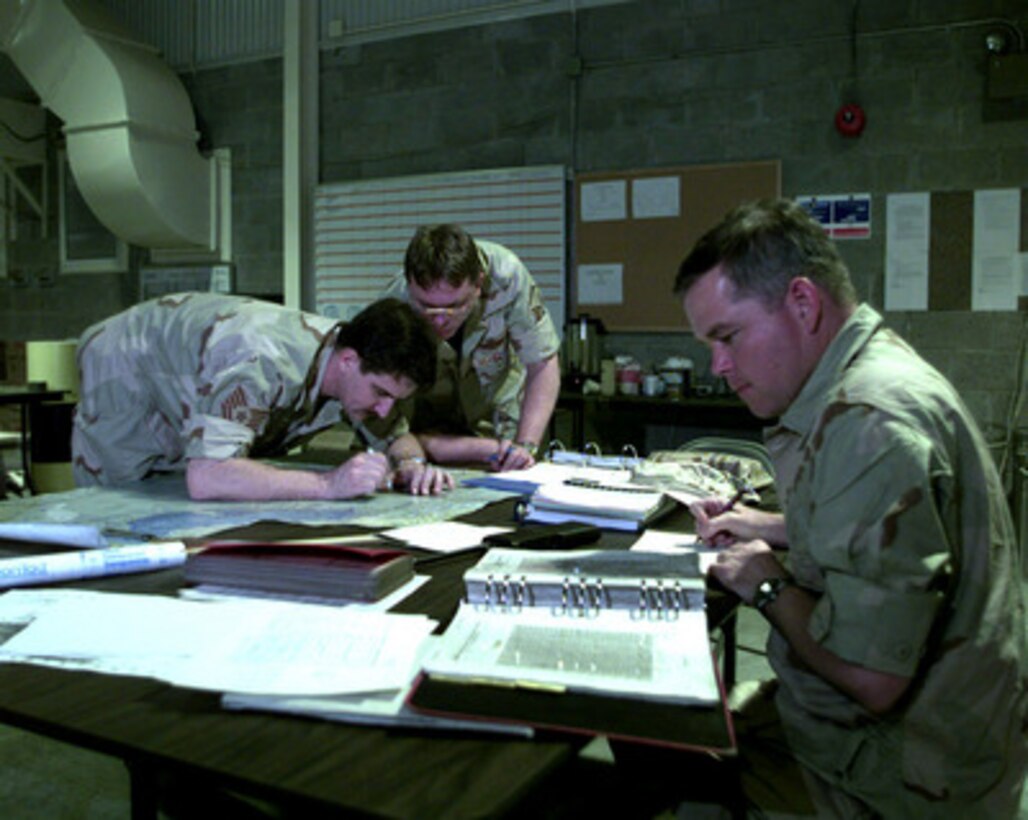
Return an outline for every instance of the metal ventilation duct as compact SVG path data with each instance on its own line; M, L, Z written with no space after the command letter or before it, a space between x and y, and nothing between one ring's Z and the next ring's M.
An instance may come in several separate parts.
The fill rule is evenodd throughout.
M45 105L64 121L69 163L79 190L100 221L116 235L136 245L158 249L212 250L216 244L213 214L217 187L215 163L198 154L192 105L177 76L161 60L154 49L139 42L106 15L104 9L86 0L0 0L0 43Z

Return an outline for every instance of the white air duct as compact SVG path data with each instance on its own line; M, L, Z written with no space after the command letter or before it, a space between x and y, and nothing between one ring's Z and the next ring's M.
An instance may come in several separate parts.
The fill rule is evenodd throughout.
M0 43L45 105L63 120L70 166L81 194L100 221L116 235L133 244L153 249L216 250L219 177L216 163L198 153L192 105L177 76L162 62L155 49L140 43L110 19L102 8L85 0L0 0Z

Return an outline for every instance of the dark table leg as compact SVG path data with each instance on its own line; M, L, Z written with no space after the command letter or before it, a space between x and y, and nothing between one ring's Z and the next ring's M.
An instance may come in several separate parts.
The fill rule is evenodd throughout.
M130 778L130 788L131 816L132 820L155 820L158 815L158 801L156 772L152 767L139 763L130 763L126 761L126 765Z
M22 465L24 485L31 495L36 495L36 488L31 476L30 463L30 436L28 403L23 401L20 405Z
M737 613L734 611L720 624L724 642L723 647L723 681L726 692L729 692L736 682L737 666Z

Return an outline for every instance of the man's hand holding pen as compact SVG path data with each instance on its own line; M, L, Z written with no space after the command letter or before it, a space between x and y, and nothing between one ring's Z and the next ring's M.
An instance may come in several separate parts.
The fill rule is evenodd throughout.
M753 490L744 487L728 499L709 498L691 504L689 508L694 518L696 533L703 542L713 547L727 547L742 541L760 539L774 545L784 546L786 542L784 520L781 514L757 509L740 503Z
M695 520L696 533L705 544L716 547L728 546L738 540L738 536L733 525L739 523L735 520L742 517L742 510L736 512L736 507L746 491L740 490L729 499L717 498L704 499L693 503L689 508Z
M497 443L497 451L489 459L490 471L503 472L514 470L526 469L534 465L535 459L530 449L521 443L516 443L508 440L500 439Z

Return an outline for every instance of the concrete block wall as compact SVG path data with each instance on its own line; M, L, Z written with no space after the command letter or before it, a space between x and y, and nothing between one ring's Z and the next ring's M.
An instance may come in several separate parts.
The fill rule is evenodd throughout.
M1028 11L1022 2L946 2L865 0L857 6L855 49L851 38L852 4L797 0L771 4L752 0L649 0L559 15L338 50L323 59L321 163L325 180L336 180L535 163L563 163L581 171L780 158L785 195L866 192L873 194L873 238L840 245L863 298L882 308L886 194L904 191L941 191L996 187L1028 187L1028 119L985 119L985 33L998 17L1028 25ZM886 317L954 381L983 425L995 432L1006 418L1018 366L1024 314L903 313ZM675 351L693 356L701 373L710 359L688 334L612 334L605 339L607 352L629 352L644 362L658 362ZM834 128L834 114L842 103L859 101L868 113L868 127L858 139L843 138Z
M181 77L197 112L197 125L204 147L231 149L233 195L232 199L233 247L237 292L272 297L282 293L283 244L282 227L283 190L282 177L282 62L277 58L219 68Z

